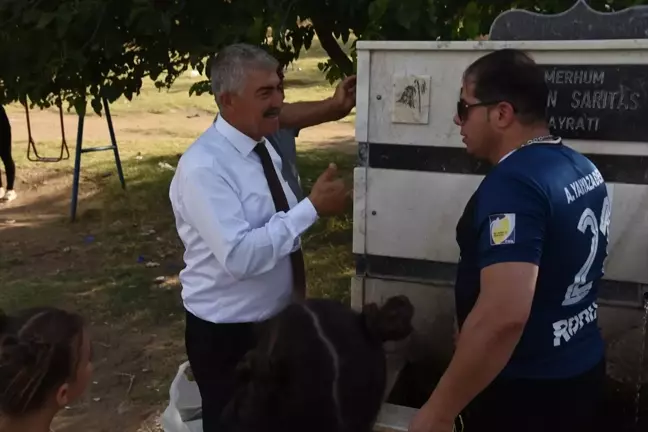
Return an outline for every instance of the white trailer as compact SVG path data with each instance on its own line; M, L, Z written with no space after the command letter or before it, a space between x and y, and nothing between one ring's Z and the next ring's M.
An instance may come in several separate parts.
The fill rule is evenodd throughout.
M613 203L609 257L599 300L600 323L607 343L610 377L621 384L643 382L641 361L645 334L645 297L648 290L648 38L648 7L641 7L614 14L595 13L581 0L569 12L549 17L518 11L504 13L494 23L489 41L358 41L358 75L356 137L359 144L359 159L355 174L353 251L356 257L356 275L352 282L352 306L359 309L365 303L381 301L395 294L406 294L416 306L415 333L401 356L390 355L392 384L404 362L424 364L441 374L453 350L454 302L453 286L458 254L454 229L466 203L482 179L485 168L468 157L453 119L463 71L470 63L490 51L508 47L522 49L530 53L545 69L545 78L552 90L548 102L551 129L565 138L566 144L591 157L607 181ZM415 408L386 403L377 427L404 431Z

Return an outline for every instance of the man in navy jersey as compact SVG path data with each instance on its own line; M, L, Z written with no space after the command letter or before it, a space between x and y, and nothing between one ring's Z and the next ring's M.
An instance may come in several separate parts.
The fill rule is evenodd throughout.
M455 118L469 154L491 164L492 168L469 201L457 226L457 240L461 253L455 288L456 308L459 330L455 355L434 392L410 425L410 432L451 432L455 418L462 413L466 432L588 431L602 392L605 376L604 344L597 323L597 294L607 252L611 202L601 173L590 160L563 144L560 138L551 135L546 120L547 89L542 70L524 52L506 49L493 52L477 60L465 72Z

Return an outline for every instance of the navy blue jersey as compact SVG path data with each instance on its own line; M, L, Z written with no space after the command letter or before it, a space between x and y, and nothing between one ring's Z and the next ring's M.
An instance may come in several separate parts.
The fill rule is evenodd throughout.
M455 291L458 322L460 327L473 307L480 291L480 270L490 265L505 262L529 262L539 265L539 273L530 316L520 341L509 363L502 372L501 377L546 379L572 377L589 370L603 359L604 344L597 323L597 298L599 282L603 275L607 249L611 204L604 180L595 165L583 155L561 144L541 142L520 148L502 161L489 172L467 205L457 227L457 239L461 253Z

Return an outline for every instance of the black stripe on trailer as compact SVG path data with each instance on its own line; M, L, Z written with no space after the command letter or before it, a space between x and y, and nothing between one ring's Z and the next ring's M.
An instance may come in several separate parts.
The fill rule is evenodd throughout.
M463 148L414 145L386 144L378 143L360 143L358 157L360 166L373 168L425 172L483 175L488 172L488 164L480 162L469 156ZM648 156L605 155L599 154L585 154L598 168L607 183L640 184L644 185L648 184Z

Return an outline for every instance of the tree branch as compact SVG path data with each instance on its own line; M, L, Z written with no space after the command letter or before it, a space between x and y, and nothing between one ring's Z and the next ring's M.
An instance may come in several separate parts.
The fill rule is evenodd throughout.
M324 18L311 18L315 32L321 44L322 48L326 51L329 56L338 66L344 75L348 76L353 74L353 64L350 58L347 56L333 36L333 29L331 24Z

